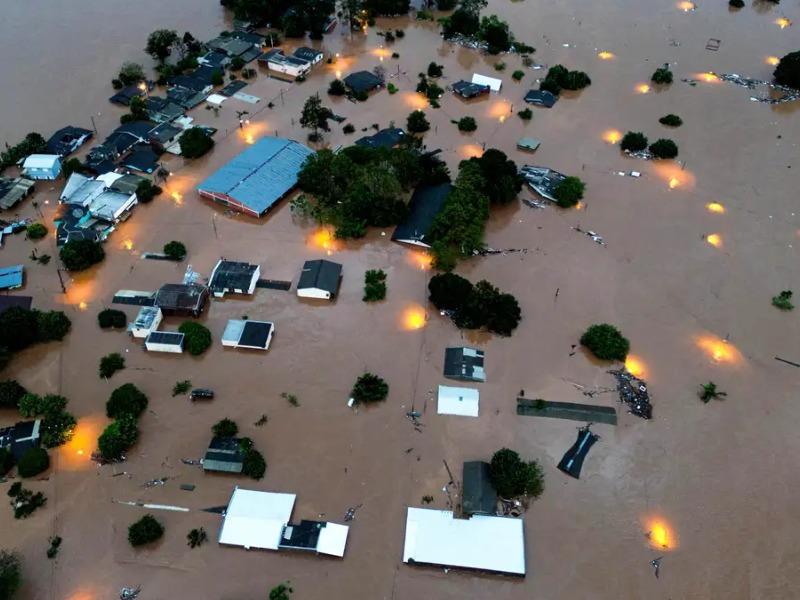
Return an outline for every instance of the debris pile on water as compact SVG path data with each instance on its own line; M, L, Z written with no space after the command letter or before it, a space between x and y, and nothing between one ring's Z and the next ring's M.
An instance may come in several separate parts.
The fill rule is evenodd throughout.
M617 390L619 395L620 401L628 405L630 413L648 420L652 418L652 406L650 402L648 390L646 381L636 377L624 368L619 370L612 370L608 372L613 375L617 382Z

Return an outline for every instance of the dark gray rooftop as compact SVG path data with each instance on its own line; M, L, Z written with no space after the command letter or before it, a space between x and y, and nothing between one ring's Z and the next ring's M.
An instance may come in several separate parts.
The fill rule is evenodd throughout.
M490 465L483 461L472 461L464 462L462 479L463 483L462 498L462 509L465 516L476 514L496 514L497 494L491 483L490 474Z
M451 379L466 381L476 381L481 382L485 381L484 360L484 352L480 350L467 347L454 347L445 349L444 376Z
M392 236L392 240L409 243L413 243L429 247L431 246L427 238L434 220L443 206L453 186L447 182L439 185L431 186L424 185L416 188L410 200L408 213L405 219L396 227Z
M313 288L325 290L333 296L337 293L340 281L342 270L342 265L328 260L320 259L318 260L306 261L303 267L298 285L298 289L304 289Z

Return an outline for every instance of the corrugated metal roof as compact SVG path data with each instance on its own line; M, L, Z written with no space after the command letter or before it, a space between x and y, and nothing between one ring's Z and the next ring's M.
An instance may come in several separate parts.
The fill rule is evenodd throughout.
M24 268L21 264L8 267L0 267L0 289L13 289L21 287L23 283L23 274Z
M303 163L314 151L299 143L288 139L273 137L264 137L249 149L239 155L200 184L197 188L202 192L224 194L241 203L261 215L296 185L298 174Z

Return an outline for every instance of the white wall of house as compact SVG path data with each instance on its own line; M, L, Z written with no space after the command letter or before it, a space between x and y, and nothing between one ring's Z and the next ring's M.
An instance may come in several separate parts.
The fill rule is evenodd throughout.
M310 63L299 65L270 60L268 63L269 70L274 71L295 77L308 72L311 67Z
M147 340L145 343L146 350L153 352L181 353L183 352L183 348L182 344L169 344L149 342Z
M319 288L298 288L297 293L298 296L301 297L319 299L324 299L331 300L331 294L327 290L323 290Z

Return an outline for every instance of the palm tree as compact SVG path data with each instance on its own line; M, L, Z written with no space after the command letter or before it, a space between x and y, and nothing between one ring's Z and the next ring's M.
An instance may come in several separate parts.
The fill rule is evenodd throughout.
M712 399L720 399L727 396L727 392L720 391L717 389L717 385L713 382L708 382L707 384L703 384L699 393L699 397L704 403L708 403Z

